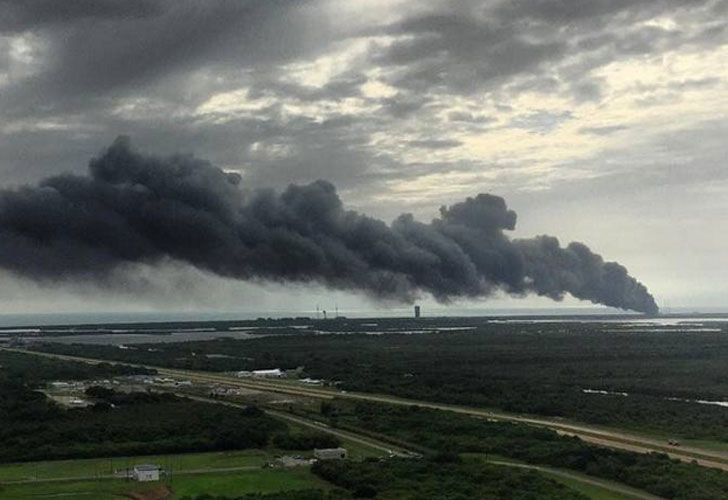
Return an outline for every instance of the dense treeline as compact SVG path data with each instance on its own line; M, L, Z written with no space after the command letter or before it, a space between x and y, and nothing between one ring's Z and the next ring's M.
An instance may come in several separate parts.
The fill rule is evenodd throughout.
M363 462L339 461L317 462L312 469L319 477L339 487L331 491L311 490L240 496L236 497L204 495L197 495L193 500L334 500L356 498L375 498L383 500L459 500L470 499L499 500L507 498L513 500L586 500L586 497L536 472L473 462L398 459L380 460L371 459Z
M3 398L0 408L22 408L15 412L5 412L0 432L0 461L4 462L128 455L154 454L193 451L210 451L265 447L273 434L287 431L285 425L272 419L254 407L243 410L182 399L173 395L140 393L113 397L114 406L109 402L102 402L89 408L64 410L39 397L29 396L21 391L19 399Z
M179 500L335 500L351 498L347 491L326 492L314 489L308 490L297 490L282 492L263 494L248 494L241 496L232 497L223 495L223 496L207 494L202 494L193 496L184 496Z
M152 373L148 370L135 368L123 365L102 363L93 366L85 363L65 361L6 351L0 351L0 423L0 433L9 432L15 422L28 425L34 422L40 422L58 418L63 412L56 406L48 401L44 394L32 390L38 385L51 380L78 380L109 377L142 373Z
M446 462L435 460L390 459L385 462L369 460L357 463L329 461L315 463L312 470L322 478L351 492L355 498L452 500L469 499L556 500L586 500L584 496L535 472L472 462Z
M93 364L56 359L3 350L0 350L0 380L18 381L30 386L34 386L40 383L52 380L83 380L140 374L156 374L154 370L120 364L111 364L107 363Z
M536 323L478 325L474 331L402 335L289 335L248 340L223 340L156 345L152 351L146 345L124 350L111 346L92 346L44 345L44 350L181 368L208 370L230 370L305 367L305 375L340 382L343 389L392 394L419 399L497 408L509 411L570 418L590 423L653 431L676 436L728 441L728 408L667 399L672 398L728 400L728 336L721 332L665 332L653 333L619 332L613 324ZM625 392L628 396L583 393L583 389Z
M0 462L5 462L195 451L207 451L266 447L275 435L288 433L287 425L269 417L255 407L240 409L188 400L170 394L150 393L120 393L99 387L88 388L87 395L97 403L87 408L62 409L33 387L48 380L97 378L136 373L136 369L113 365L94 365L42 358L35 356L0 351Z
M608 449L587 444L575 437L562 436L551 430L519 424L492 421L446 412L415 407L403 407L379 404L336 401L329 410L333 424L343 424L387 435L443 453L481 453L509 458L533 464L564 468L612 480L643 489L662 497L688 500L728 498L728 473L674 460L663 454L643 454Z
M316 448L335 448L340 446L341 442L335 435L318 432L301 432L297 433L292 433L278 434L273 437L273 443L275 447L284 450L312 450Z

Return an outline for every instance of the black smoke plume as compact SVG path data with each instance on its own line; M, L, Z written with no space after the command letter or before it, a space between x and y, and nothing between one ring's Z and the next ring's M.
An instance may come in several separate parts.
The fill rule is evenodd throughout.
M511 240L503 232L515 228L516 216L502 198L484 193L440 210L440 217L425 225L406 213L391 224L345 209L333 186L325 181L289 186L284 192L240 189L240 177L189 156L161 158L143 156L132 150L126 137L117 139L101 156L90 161L88 176L64 175L48 178L36 185L0 192L0 267L39 280L80 279L103 280L124 263L153 263L172 258L220 275L243 280L270 280L280 282L317 282L332 288L363 291L376 298L412 301L423 291L444 302L459 297L485 297L500 289L512 295L539 294L559 301L566 293L600 304L652 314L659 310L651 294L618 263L607 262L578 242L562 248L553 236Z

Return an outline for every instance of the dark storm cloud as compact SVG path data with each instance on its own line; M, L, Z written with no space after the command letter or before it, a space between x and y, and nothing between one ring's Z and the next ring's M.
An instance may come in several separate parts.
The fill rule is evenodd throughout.
M572 96L576 101L597 100L602 96L601 81L590 72L613 61L637 55L665 52L685 45L706 46L720 44L724 37L725 23L715 26L716 17L710 12L719 2L704 0L679 1L601 0L586 2L578 0L515 1L446 3L447 7L408 17L386 28L387 33L397 38L389 45L381 47L372 54L374 64L391 70L386 80L390 85L422 95L429 93L470 94L498 89L510 84L510 91L516 93L526 90L538 91L546 94L561 93ZM643 22L658 15L688 17L693 21L670 30Z
M581 23L591 26L608 23L616 18L623 22L632 22L657 13L683 8L693 8L711 4L711 0L593 0L586 2L578 0L510 0L500 3L494 12L502 19L520 19L526 21L545 23L552 25L565 25L571 27Z
M80 174L86 159L120 133L132 133L143 148L161 152L194 151L218 165L242 172L242 186L282 186L325 178L357 206L391 215L406 210L428 211L471 184L412 190L402 199L389 190L421 177L452 173L507 194L510 202L535 179L545 185L552 200L571 196L587 204L597 182L603 197L632 193L622 206L638 211L643 187L670 184L678 191L698 179L723 176L719 163L691 162L691 168L666 172L658 162L630 170L635 157L574 159L575 165L555 165L560 173L600 173L600 180L551 182L518 153L494 161L485 154L462 158L468 148L449 151L406 142L423 137L433 146L455 146L458 139L473 145L472 136L511 125L549 135L568 115L535 118L513 98L525 93L601 103L610 90L603 71L610 63L681 50L708 49L726 41L725 2L555 0L484 2L415 2L391 16L383 14L364 23L316 10L320 2L215 0L39 1L0 2L0 66L0 167L4 184L33 181L68 170ZM384 233L384 241L402 255L387 261L385 249L341 253L330 245L331 228L312 236L284 218L261 225L260 233L225 219L225 205L212 209L188 193L160 196L144 182L134 182L140 192L101 177L74 176L44 181L43 187L8 194L4 199L33 194L32 208L56 206L58 211L39 211L27 231L52 221L64 232L24 252L29 240L16 236L2 239L4 265L48 280L53 269L66 266L70 275L101 279L121 262L152 262L171 257L223 275L253 279L320 281L330 286L406 298L422 289L439 297L479 297L500 289L516 295L533 292L556 298L566 293L620 307L651 310L649 295L619 267L607 264L578 245L560 248L549 238L522 241L490 236L480 243L482 228L472 228L453 215L425 225L405 216L389 227L358 215L351 223ZM307 63L371 36L366 50L350 62L345 56L322 85L307 85L296 79L291 63ZM246 88L250 99L265 99L270 103L246 114L199 115L197 108L215 94ZM239 199L244 215L265 202L287 215L290 198L258 191ZM9 39L19 36L32 47L28 73L16 71ZM339 201L322 183L294 189L298 197ZM382 97L364 97L361 85L374 78L393 87ZM159 205L158 218L145 223L129 201ZM232 226L266 237L258 246L229 234ZM706 89L715 81L696 76L674 91ZM205 188L215 193L239 190L224 175ZM683 149L674 149L668 164L705 140L702 131ZM670 30L643 23L657 15L676 22ZM211 235L194 254L188 233ZM94 206L76 218L62 218L64 208ZM335 107L349 97L362 100L355 112ZM581 133L604 135L617 130L587 125ZM528 194L518 210L540 211ZM564 218L555 217L540 227L571 225ZM577 240L589 231L571 231ZM34 216L32 209L12 216ZM573 120L586 117L576 109ZM284 232L279 223L297 229Z
M98 21L112 19L124 19L141 18L161 13L162 2L155 0L75 0L71 1L41 0L0 0L0 30L5 31L16 32L48 25L63 24L84 19Z
M592 73L614 61L637 54L673 50L684 44L712 46L725 39L725 25L719 25L721 2L540 0L535 2L423 2L398 12L394 22L384 15L365 24L338 16L336 3L286 0L255 1L215 0L203 3L190 0L53 2L49 0L31 0L0 3L0 30L9 35L33 35L27 42L38 45L27 77L17 73L2 84L3 69L15 64L0 42L0 116L7 125L0 142L0 164L10 181L31 179L77 165L90 152L120 132L133 131L155 150L169 151L193 147L221 165L243 168L250 180L268 185L330 177L338 182L376 182L382 170L397 171L401 180L416 174L390 152L367 146L372 133L385 132L394 140L405 122L417 120L416 136L451 142L449 123L458 122L458 133L480 133L488 120L480 113L442 112L453 97L494 98L507 111L509 97L524 92L565 95L579 101L599 101L604 95L604 81ZM353 40L370 38L368 47L354 63L319 86L306 85L289 77L290 63L305 62L326 55ZM276 102L243 119L207 120L195 115L197 107L214 94L248 87L250 98L267 98ZM348 98L364 99L368 112L298 116L282 103L332 106ZM364 98L361 88L373 71L397 93L384 97ZM287 156L257 157L248 148L256 142L286 145ZM640 24L650 16L675 16L679 29L669 30ZM58 150L58 164L46 160L53 149ZM131 102L134 106L121 117L118 110ZM404 147L413 134L406 134L399 145Z
M163 0L138 4L119 1L93 2L51 2L55 7L44 8L44 2L17 2L9 12L1 31L14 32L29 29L42 38L45 49L42 68L28 81L22 81L5 89L3 101L5 112L30 115L92 108L109 104L104 99L124 97L142 90L151 96L166 90L153 87L155 83L203 69L223 75L236 65L240 69L262 64L285 61L321 45L326 32L325 26L310 32L304 15L295 16L296 9L302 10L306 3L289 0L254 1L220 0L203 4L189 0ZM34 20L37 24L28 26L26 20ZM206 94L213 89L207 88L198 90Z
M376 63L385 66L401 68L388 80L393 86L422 91L438 89L448 89L454 92L470 93L493 81L499 81L537 67L544 62L558 57L566 47L563 42L546 40L537 42L530 41L512 25L499 23L497 19L478 20L469 15L444 14L433 14L406 20L388 29L391 34L408 35L383 49L373 57Z
M124 91L138 89L172 75L179 76L202 68L223 73L234 68L260 68L260 64L279 64L307 54L325 53L332 43L352 37L390 35L396 38L390 45L372 46L369 64L393 70L386 77L390 84L402 90L462 92L470 93L521 75L541 73L576 55L599 51L602 63L630 53L644 53L685 42L697 35L645 26L633 30L633 24L652 15L678 13L707 6L717 10L722 2L692 1L609 1L547 0L516 2L471 2L435 4L425 14L415 13L393 24L359 29L351 33L337 32L324 15L315 13L316 2L215 0L203 4L189 0L158 0L54 2L50 0L6 1L0 3L0 30L12 33L30 30L40 35L49 49L44 67L32 80L4 91L12 96L6 104L21 100L27 111L28 103L46 109L68 99L80 107L94 95L122 96ZM310 99L334 99L355 93L352 84L363 77L355 74L347 81L334 82L316 91L291 85L287 93ZM554 91L553 74L550 85L544 91ZM284 82L267 82L284 87ZM714 44L721 36L713 36Z
M559 300L568 292L578 298L625 309L655 314L658 308L646 289L619 264L607 262L578 242L562 248L554 237L544 236L529 240L510 240L503 232L515 229L516 215L499 196L483 194L441 209L440 216L428 224L418 222L410 215L402 215L391 224L345 209L332 184L321 180L307 185L291 185L280 194L270 190L241 190L241 178L188 155L165 158L146 157L130 149L128 138L120 138L100 156L90 162L88 176L65 175L48 178L36 185L0 193L0 267L39 280L87 279L104 281L119 266L131 263L155 264L170 258L222 276L245 280L318 283L337 289L363 291L377 298L410 301L423 291L444 302L457 297L483 297L499 290L516 295L534 293Z

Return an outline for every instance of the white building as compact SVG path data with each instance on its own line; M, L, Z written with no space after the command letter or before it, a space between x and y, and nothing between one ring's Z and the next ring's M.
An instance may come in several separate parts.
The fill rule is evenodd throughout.
M346 448L330 448L326 449L314 449L314 457L319 460L339 460L346 459L348 455Z
M248 371L241 371L237 372L237 377L245 377L268 378L280 378L284 376L284 373L281 369L277 368L275 369L271 369Z
M160 477L160 472L161 470L159 466L152 464L142 464L134 466L131 475L134 480L141 482L155 481L159 481Z

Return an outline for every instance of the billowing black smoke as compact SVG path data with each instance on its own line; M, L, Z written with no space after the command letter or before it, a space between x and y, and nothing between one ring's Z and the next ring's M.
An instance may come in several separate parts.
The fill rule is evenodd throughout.
M500 197L483 194L440 210L440 217L425 225L407 213L390 224L344 209L334 187L325 181L290 186L281 194L269 190L245 191L239 187L240 177L188 156L163 158L146 157L131 150L127 138L118 138L102 156L91 161L89 176L64 175L46 179L36 186L0 192L0 266L34 279L84 278L103 281L115 268L126 263L154 263L169 257L224 276L245 280L270 280L282 282L317 282L336 289L360 290L378 298L412 301L422 291L443 302L458 297L484 297L498 290L517 295L533 293L559 300L567 293L584 300L651 314L658 312L655 302L644 286L628 275L626 269L617 263L607 262L578 242L561 249L556 238L546 236L511 241L503 232L515 228L516 216Z

